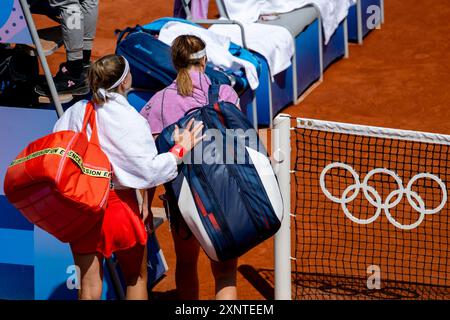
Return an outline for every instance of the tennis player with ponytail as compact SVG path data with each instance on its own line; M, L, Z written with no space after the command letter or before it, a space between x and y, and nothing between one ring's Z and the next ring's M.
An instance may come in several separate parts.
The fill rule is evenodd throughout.
M180 160L180 151L188 152L203 138L199 136L204 125L190 123L185 131L176 130L175 138L176 148L170 152L158 155L148 122L126 101L125 93L131 86L132 78L127 60L122 56L108 55L94 62L89 70L88 81L92 91L99 141L102 149L108 157L113 169L112 179L113 185L108 201L108 205L102 220L81 239L70 244L75 263L80 269L81 286L79 292L79 299L100 299L102 291L103 259L115 254L118 260L127 285L126 299L147 299L147 255L146 250L147 234L134 189L144 189L151 188L169 181L177 176L177 165ZM54 131L70 130L81 131L87 101L80 101L68 109L55 125ZM87 132L90 136L90 127Z
M148 121L155 137L166 127L178 121L188 111L194 108L205 106L208 102L208 93L211 82L205 73L205 69L207 60L205 43L198 36L188 35L183 35L176 38L172 44L172 61L178 72L176 80L166 88L155 94L143 109L141 113ZM199 283L197 269L197 265L200 247L198 242L192 234L179 211L176 199L169 199L166 208L168 208L172 234L174 240L176 257L176 286L180 300L199 299ZM223 262L218 262L211 260L211 266L215 281L216 300L231 299L237 299L236 280L237 258ZM231 86L221 85L219 91L219 101L229 102L239 107L239 99L237 94Z

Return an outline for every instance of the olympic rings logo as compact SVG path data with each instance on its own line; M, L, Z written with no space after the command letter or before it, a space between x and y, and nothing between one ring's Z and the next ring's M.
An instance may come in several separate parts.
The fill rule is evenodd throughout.
M376 220L383 210L389 222L398 228L404 230L411 230L417 228L422 222L426 216L440 212L444 207L447 201L447 191L446 186L440 178L432 174L426 173L420 173L412 177L405 188L401 179L396 173L390 170L382 168L372 169L365 177L361 184L359 176L355 170L350 166L343 163L336 162L328 165L322 170L320 177L320 187L327 198L336 203L340 204L346 216L352 221L359 224L370 224ZM438 184L442 192L442 199L439 205L435 208L431 209L427 209L423 200L416 192L412 190L412 186L418 180L427 178L433 180ZM326 187L325 182L325 177L329 170L335 168L339 168L344 169L350 172L354 179L355 183L347 187L343 192L341 197L336 197L331 194ZM418 220L411 224L403 224L399 222L391 215L390 210L400 203L405 195L412 208L420 214ZM347 204L353 201L358 195L361 189L367 201L377 209L372 217L365 219L360 219L354 216L348 209ZM386 174L392 177L396 182L399 188L391 192L383 202L380 194L367 182L376 174ZM354 193L349 196L352 191ZM394 197L397 197L393 202Z

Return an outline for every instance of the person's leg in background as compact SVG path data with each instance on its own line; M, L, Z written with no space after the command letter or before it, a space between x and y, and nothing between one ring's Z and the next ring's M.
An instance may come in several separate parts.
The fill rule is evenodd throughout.
M58 93L85 94L89 92L85 79L86 75L86 70L83 65L83 61L89 61L92 44L95 32L98 14L98 0L48 0L51 7L58 10L60 16L62 35L66 53L66 62L61 65L59 70L54 79L56 88ZM49 93L48 85L36 86L36 93L44 95Z
M218 262L211 260L211 267L215 281L216 300L236 300L237 298L236 278L237 274L237 259L232 259L226 261Z
M83 50L84 22L84 17L79 0L48 0L51 6L59 11L61 22L62 33L66 54L66 61L65 66L69 75L73 78L79 78L82 72Z
M174 0L173 15L173 17L179 18L186 19L186 13L183 8L181 1L182 0Z
M83 65L85 68L90 66L90 61L93 44L95 37L97 27L98 13L99 0L83 0L80 2L84 18L83 49Z

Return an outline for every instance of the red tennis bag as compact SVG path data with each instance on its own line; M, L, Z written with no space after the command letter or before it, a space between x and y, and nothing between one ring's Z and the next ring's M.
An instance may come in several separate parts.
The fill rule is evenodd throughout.
M106 206L110 188L111 166L107 157L100 147L98 137L93 104L89 102L86 107L83 124L81 132L67 131L62 131L50 134L33 142L25 148L9 166L4 182L4 189L7 199L31 222L64 242L71 242L81 237L95 225L102 217ZM88 122L93 131L89 142L86 132Z

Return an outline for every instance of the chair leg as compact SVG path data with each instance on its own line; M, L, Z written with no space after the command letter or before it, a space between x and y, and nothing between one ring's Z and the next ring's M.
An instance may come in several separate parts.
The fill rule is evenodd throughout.
M362 11L362 7L361 0L358 0L357 3L357 30L358 36L357 34L358 40L358 44L361 45L363 44L363 24Z
M273 99L272 92L272 82L270 73L270 71L268 75L269 93L269 125L271 129L273 126L273 106L272 97Z
M293 39L294 43L294 54L292 59L292 63L293 81L293 103L295 103L298 98L298 81L297 76L298 72L297 67L298 69L297 58L297 50L295 44L295 38Z
M345 49L345 54L344 56L346 59L349 58L349 49L348 32L348 22L346 17L343 23L344 25L344 39L345 45L344 43Z
M256 130L258 130L258 119L257 106L256 95L256 91L254 91L253 94L254 94L252 104L253 108L252 112L253 116L253 124Z
M323 60L324 56L323 49L323 36L322 31L323 33L322 21L319 14L319 37L318 41L319 47L319 51L320 69L320 81L323 81L324 69L324 64Z

